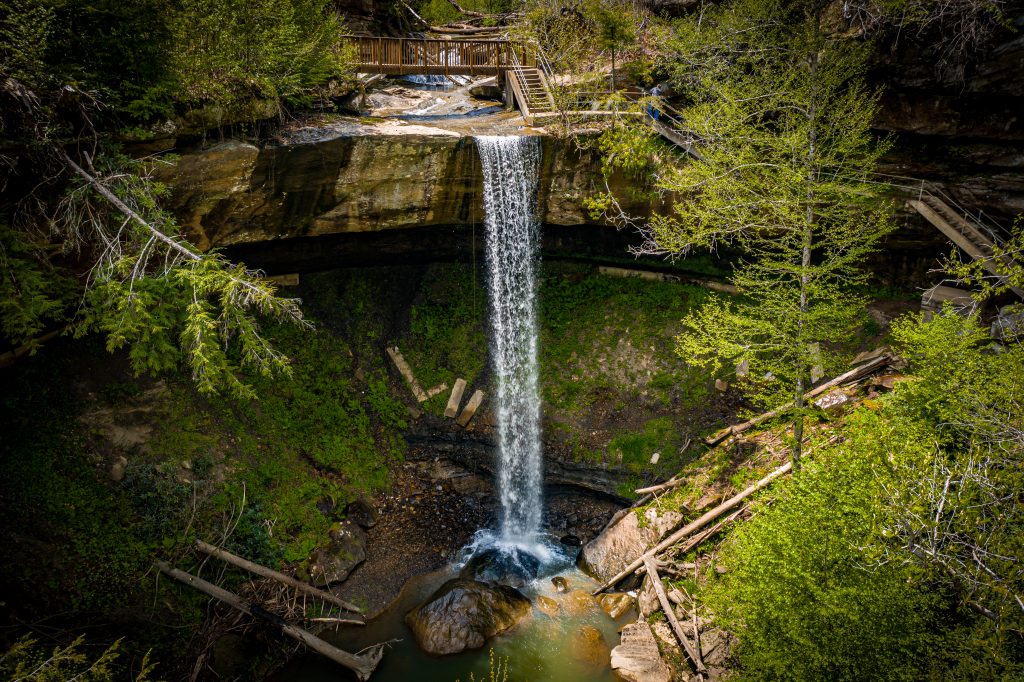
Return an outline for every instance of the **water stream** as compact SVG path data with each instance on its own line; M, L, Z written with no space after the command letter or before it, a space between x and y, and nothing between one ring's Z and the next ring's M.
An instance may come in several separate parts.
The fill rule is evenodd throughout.
M596 583L575 567L576 550L542 531L543 501L537 350L536 273L539 251L539 227L535 211L541 154L540 138L519 136L484 136L475 138L483 171L491 335L490 345L497 386L494 401L498 429L500 518L497 529L481 529L450 566L409 580L398 599L363 628L345 628L324 638L353 653L379 641L394 642L372 678L377 682L468 680L471 672L477 680L487 680L491 651L508 665L509 681L548 680L553 682L600 681L615 679L608 665L608 642L615 642L617 625L588 595ZM518 624L489 641L484 648L441 657L428 656L417 645L403 618L474 558L489 554L498 554L497 564L522 578L520 590L536 604L545 600L557 613L536 608ZM279 678L309 682L338 678L339 672L333 663L308 655L292 663ZM569 590L558 594L550 579L558 574L568 582ZM591 641L581 641L581 633L590 632Z
M538 256L539 226L535 211L540 161L540 140L534 137L514 136L483 136L475 138L483 168L491 328L491 355L497 381L496 410L499 441L499 490L502 508L501 542L527 548L536 542L542 516L542 472L537 354L536 293L535 271Z

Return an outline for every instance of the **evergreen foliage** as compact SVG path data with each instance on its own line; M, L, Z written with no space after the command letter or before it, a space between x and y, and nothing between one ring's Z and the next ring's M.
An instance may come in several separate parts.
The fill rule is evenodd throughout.
M741 299L717 298L686 318L687 329L679 338L678 352L690 362L713 370L747 361L755 378L749 389L767 404L794 401L799 409L821 346L846 340L860 323L865 300L856 291L864 281L863 261L891 228L890 207L879 199L869 176L886 145L876 142L869 131L878 96L863 84L866 54L862 46L828 32L824 19L826 4L799 0L741 0L709 10L680 29L675 49L675 82L688 104L680 113L682 127L692 135L697 149L696 159L648 164L651 133L626 126L610 132L602 144L613 164L634 172L655 172L657 187L675 194L674 212L655 216L641 231L646 239L640 251L679 257L701 248L738 247L744 254L731 279L744 292ZM794 459L798 464L803 419L797 412Z

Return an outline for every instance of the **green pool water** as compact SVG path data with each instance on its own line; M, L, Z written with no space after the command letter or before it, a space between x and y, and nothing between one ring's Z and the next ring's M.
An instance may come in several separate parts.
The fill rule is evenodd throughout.
M324 639L350 652L356 652L375 643L394 640L372 678L372 682L448 682L476 680L480 682L489 680L491 650L496 659L508 664L508 682L545 681L564 682L585 680L599 682L617 679L608 665L607 649L618 644L618 628L636 614L627 614L618 622L611 619L593 601L581 608L579 589L588 594L597 586L595 582L576 568L569 557L562 557L553 564L546 566L541 577L521 589L535 604L531 613L514 627L491 640L481 649L443 657L430 656L419 649L411 632L403 620L406 613L420 604L457 571L451 568L413 578L390 607L366 626L322 633ZM337 665L313 654L304 654L287 666L275 679L281 682L320 682L355 679L354 675ZM586 647L579 644L579 630L590 625L600 631L607 646ZM553 618L536 608L536 597L543 594L559 604L559 614ZM556 574L568 580L569 591L558 594L550 580Z

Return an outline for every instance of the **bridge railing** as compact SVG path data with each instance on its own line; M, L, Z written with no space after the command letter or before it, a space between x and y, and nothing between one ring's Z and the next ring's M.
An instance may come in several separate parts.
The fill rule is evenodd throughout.
M523 47L509 41L430 39L348 36L346 40L354 46L356 70L366 73L382 73L392 75L416 74L429 75L493 75L513 67L513 50L519 54L519 60L524 63L533 63Z

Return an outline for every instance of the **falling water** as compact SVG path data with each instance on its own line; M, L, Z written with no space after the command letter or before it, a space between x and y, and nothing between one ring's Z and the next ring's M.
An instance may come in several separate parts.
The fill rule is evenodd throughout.
M535 267L538 253L539 226L534 214L539 174L540 146L538 138L519 136L482 136L475 138L483 168L487 255L491 312L492 357L497 379L497 417L499 437L499 489L502 505L502 540L517 544L532 543L540 527L542 509L541 492L540 404L538 388Z

